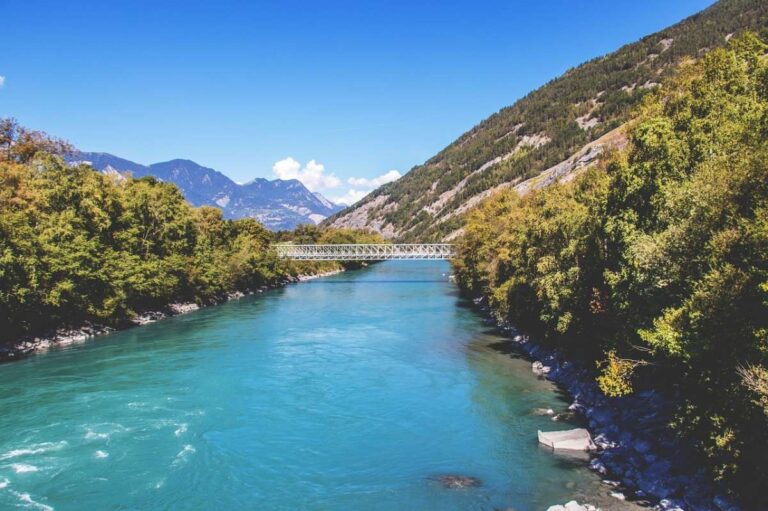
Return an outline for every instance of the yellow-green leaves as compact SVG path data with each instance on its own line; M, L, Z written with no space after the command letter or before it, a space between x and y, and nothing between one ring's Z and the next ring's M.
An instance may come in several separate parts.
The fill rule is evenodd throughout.
M681 308L669 308L664 311L661 316L653 319L653 329L639 329L638 333L641 339L645 342L656 352L661 352L673 356L682 356L686 355L683 349L683 336L681 332L683 326L684 313Z
M193 208L174 185L147 177L139 179L116 179L102 174L85 165L69 165L51 151L58 152L67 146L40 133L25 130L10 119L0 121L0 341L15 340L18 336L64 325L78 325L87 320L119 324L141 309L160 308L175 300L209 302L223 298L229 291L251 289L275 282L288 274L289 265L277 259L268 246L273 236L254 220L226 221L219 210L211 207Z
M609 396L623 396L642 386L655 386L681 400L674 423L681 434L687 435L708 458L712 473L737 485L754 477L768 478L768 461L744 447L768 442L768 424L765 420L768 352L768 78L765 46L750 34L734 38L730 49L714 51L698 61L686 64L675 78L646 99L629 127L630 143L626 151L568 184L552 186L521 198L509 191L491 198L470 216L459 254L459 283L474 292L486 292L497 315L578 357L600 361L598 385Z
M606 360L598 363L601 373L597 380L600 389L607 395L613 397L619 397L631 394L633 390L631 380L636 363L631 361L620 359L613 350L607 354Z

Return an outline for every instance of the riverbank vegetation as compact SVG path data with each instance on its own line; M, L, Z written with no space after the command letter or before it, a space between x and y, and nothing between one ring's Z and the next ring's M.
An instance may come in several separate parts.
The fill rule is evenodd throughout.
M21 336L39 333L62 326L78 326L88 321L109 325L123 324L141 311L160 309L173 302L216 303L231 293L272 287L301 274L312 274L342 267L337 263L299 263L280 260L270 246L277 237L253 219L225 220L217 207L191 207L175 185L147 177L136 179L98 173L86 165L69 165L60 157L72 148L65 142L19 126L13 119L0 120L0 342L14 341ZM318 242L333 242L337 239L367 241L381 238L361 231L315 230ZM305 228L293 233L280 233L280 239L302 238Z
M752 34L732 39L727 49L714 50L698 61L684 63L673 78L644 100L627 128L629 147L567 184L561 184L521 197L511 191L497 194L472 213L458 250L457 278L466 291L486 298L499 319L512 323L572 356L600 366L596 376L604 393L617 397L645 388L657 388L679 402L676 418L669 426L697 446L711 475L750 503L767 504L763 482L768 480L768 463L763 446L768 445L768 147L768 46Z

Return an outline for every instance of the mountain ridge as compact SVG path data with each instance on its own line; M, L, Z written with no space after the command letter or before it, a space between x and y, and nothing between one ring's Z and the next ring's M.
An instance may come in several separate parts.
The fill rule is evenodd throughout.
M318 192L311 192L298 180L267 179L258 177L244 184L238 184L218 170L203 166L191 160L180 158L144 165L104 152L91 152L79 151L68 159L74 163L88 163L100 172L124 176L128 174L136 178L149 176L176 184L187 200L195 206L209 205L222 209L224 216L233 219L247 217L255 218L272 230L290 230L301 224L317 224L329 216L341 210L343 206L334 204Z
M768 34L768 3L763 0L721 0L700 12L664 29L574 67L483 120L424 163L414 167L396 182L384 185L361 200L324 221L324 225L372 229L389 238L404 241L434 241L451 239L461 234L464 223L464 213L497 189L533 181L544 172L563 165L627 121L632 110L664 80L674 74L681 61L699 56L710 49L721 46L734 34L747 29L762 35ZM558 175L558 179L566 178L570 172L581 167L574 165L571 169ZM609 144L598 148L600 152L609 151L613 146ZM599 155L587 163L592 166L600 160Z

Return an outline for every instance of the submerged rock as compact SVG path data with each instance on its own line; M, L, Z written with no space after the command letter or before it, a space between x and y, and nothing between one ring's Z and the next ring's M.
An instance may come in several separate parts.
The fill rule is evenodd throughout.
M482 485L482 481L476 477L459 475L446 474L433 477L432 479L445 488L450 489L459 489L464 488L477 487Z
M578 418L578 414L572 411L566 411L552 416L552 420L558 422L575 422Z

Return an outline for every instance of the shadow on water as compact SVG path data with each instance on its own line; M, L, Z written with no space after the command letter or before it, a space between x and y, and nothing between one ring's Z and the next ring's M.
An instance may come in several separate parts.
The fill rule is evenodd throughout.
M479 335L489 340L482 344L481 349L488 350L513 360L529 363L536 360L520 350L518 344L511 339L509 334L492 323L486 322L481 328ZM558 416L557 420L553 421L553 425L567 425L575 427L586 427L587 423L586 419L580 415L564 409ZM572 402L572 397L565 387L542 376L537 376L538 380L550 382L552 386L551 391L563 405ZM459 304L462 308L467 307L475 313L477 309L467 300L463 300Z
M524 356L522 352L517 349L512 340L508 339L505 339L489 344L488 347L502 354L511 356L515 358L528 359L529 357ZM491 332L496 333L493 329Z
M457 287L455 289L456 295L459 299L457 303L457 306L462 309L466 309L471 311L473 315L480 316L481 314L478 309L478 308L470 298Z
M561 469L568 470L584 467L590 460L590 454L585 451L578 451L554 450L549 447L538 444L538 450L549 456L550 456L556 466Z
M506 338L501 340L487 344L487 348L511 358L528 362L532 362L534 359L519 350L513 340ZM585 426L587 422L583 417L577 414L566 414L558 422L561 424L568 424L581 427ZM555 394L564 402L570 402L572 397L562 385L553 382L554 390ZM499 330L494 328L489 331L490 335L503 336L503 334L499 334ZM538 379L546 379L539 375Z

